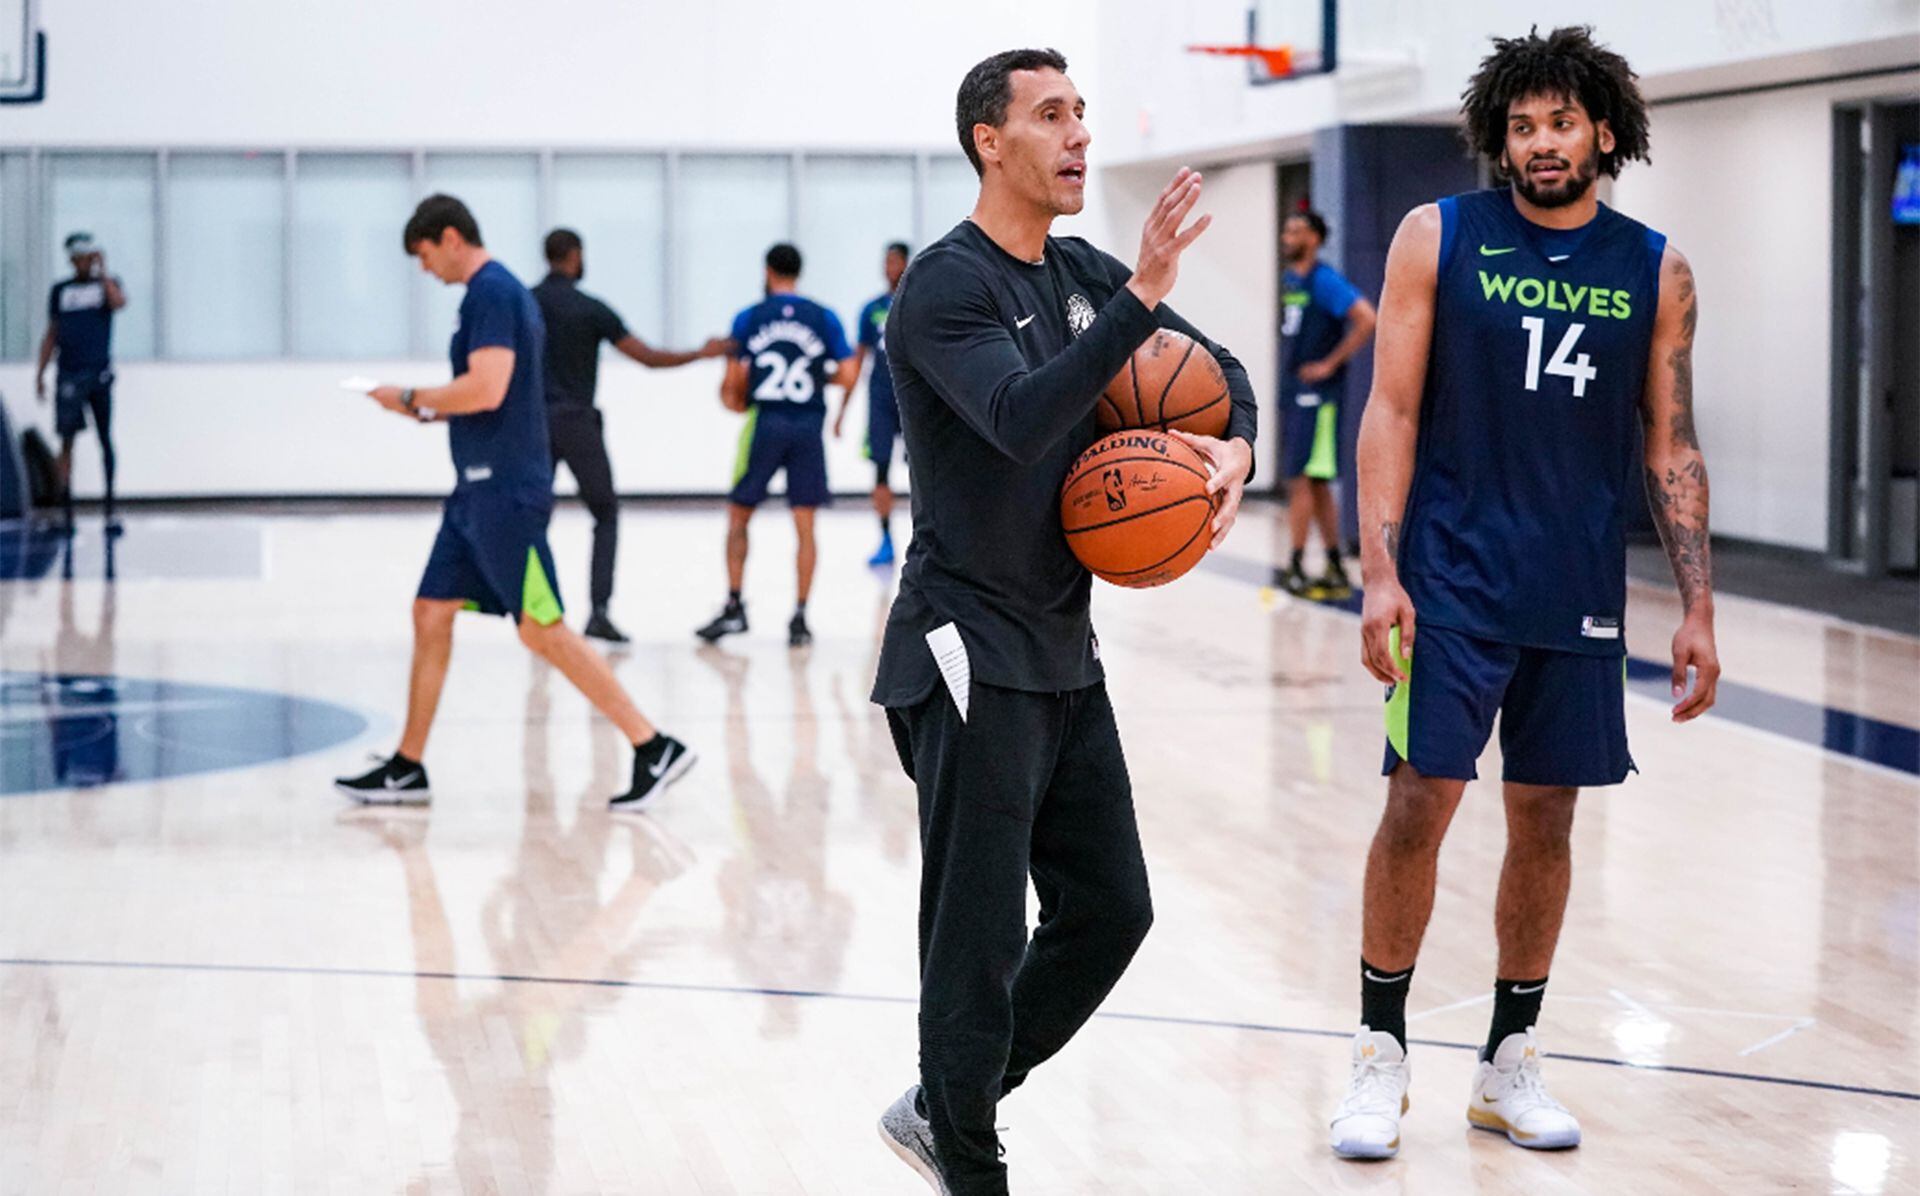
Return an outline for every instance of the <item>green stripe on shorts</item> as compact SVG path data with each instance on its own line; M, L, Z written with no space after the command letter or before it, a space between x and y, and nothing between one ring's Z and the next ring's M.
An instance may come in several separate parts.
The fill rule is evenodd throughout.
M1389 631L1390 652L1408 680L1395 684L1385 708L1386 731L1389 743L1401 760L1408 760L1411 675L1411 661L1401 650L1401 630L1396 626Z
M759 409L757 403L749 411L738 443L732 481L731 485L738 486L748 470Z
M1312 452L1303 472L1306 477L1317 480L1332 480L1338 476L1337 453L1338 419L1338 403L1324 402L1317 409L1315 434Z
M545 572L536 549L530 545L523 587L521 613L541 626L551 626L562 618L562 607Z

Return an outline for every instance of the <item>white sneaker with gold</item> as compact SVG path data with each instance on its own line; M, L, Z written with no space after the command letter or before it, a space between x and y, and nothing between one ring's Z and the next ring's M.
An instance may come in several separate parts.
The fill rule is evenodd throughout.
M1332 1150L1340 1157L1358 1159L1384 1159L1396 1156L1400 1143L1400 1120L1409 1105L1410 1064L1403 1048L1391 1034L1372 1031L1364 1025L1352 1042L1352 1068L1349 1087L1330 1124L1329 1141Z
M1468 1120L1474 1127L1504 1133L1513 1143L1531 1149L1563 1149L1579 1146L1582 1134L1577 1119L1547 1092L1541 1072L1541 1056L1532 1027L1504 1038L1491 1061L1480 1062L1467 1111Z

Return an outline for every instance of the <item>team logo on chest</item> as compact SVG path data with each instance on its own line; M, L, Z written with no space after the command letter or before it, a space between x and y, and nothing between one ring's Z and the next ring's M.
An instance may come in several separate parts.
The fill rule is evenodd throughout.
M1067 323L1072 336L1078 337L1091 325L1095 318L1095 311L1090 301L1082 294L1075 292L1068 297L1066 308Z

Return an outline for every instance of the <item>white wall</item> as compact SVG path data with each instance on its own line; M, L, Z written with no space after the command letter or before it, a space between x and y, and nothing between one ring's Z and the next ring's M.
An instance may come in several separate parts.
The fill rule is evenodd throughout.
M1825 551L1829 422L1832 106L1837 100L1863 95L1920 94L1920 71L1890 78L1656 107L1654 163L1626 170L1612 189L1618 208L1662 231L1686 254L1698 278L1701 309L1695 361L1697 421L1712 475L1714 529L1726 534Z
M1052 43L1091 59L1093 0L974 0L964 5L901 4L882 0L635 2L628 0L314 0L299 3L217 0L173 4L115 0L53 0L40 6L52 64L46 104L5 110L6 141L15 144L105 145L584 145L890 148L953 147L952 94L967 66L1015 44Z
M5 147L246 148L582 147L957 152L951 108L959 78L980 57L1017 45L1056 45L1070 56L1082 90L1094 89L1094 0L981 0L965 5L902 5L881 0L820 0L806 5L730 0L674 5L603 0L344 0L328 4L265 4L252 0L197 0L184 6L109 0L61 0L41 6L49 44L49 96L43 105L0 109ZM444 357L423 361L121 362L115 394L120 493L131 496L443 493L451 483L443 430L412 427L335 388L338 378L362 372L403 383L445 381ZM728 485L740 421L717 405L718 363L647 372L611 354L603 361L600 397L618 484L628 492L718 492ZM840 491L865 491L873 473L860 454L864 394L849 415L846 441L829 446L830 481ZM0 362L0 386L16 419L51 429L51 411L32 402L31 364ZM98 459L88 442L79 455L75 482L83 495L98 491ZM861 259L878 291L879 242ZM753 298L757 276L741 280L741 305ZM428 340L439 345L451 328L431 328ZM636 306L609 292L616 309Z

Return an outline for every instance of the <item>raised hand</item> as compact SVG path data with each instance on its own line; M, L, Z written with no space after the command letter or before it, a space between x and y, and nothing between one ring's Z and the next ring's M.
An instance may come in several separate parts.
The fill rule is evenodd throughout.
M1181 226L1196 205L1201 193L1201 175L1183 166L1162 193L1144 224L1136 270L1126 285L1149 310L1155 308L1171 291L1176 281L1180 254L1199 237L1211 223L1211 215L1203 215L1183 230Z

